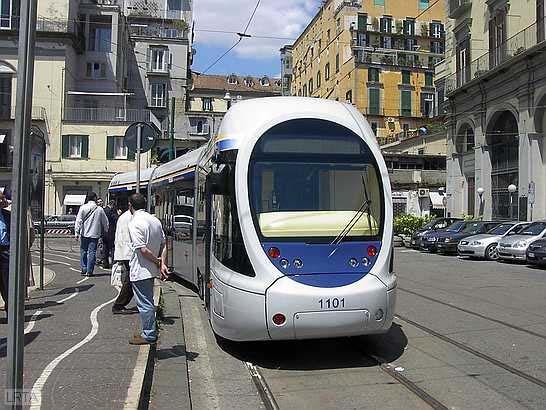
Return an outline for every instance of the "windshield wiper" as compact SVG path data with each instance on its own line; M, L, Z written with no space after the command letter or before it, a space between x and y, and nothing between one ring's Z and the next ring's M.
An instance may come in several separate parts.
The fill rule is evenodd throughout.
M371 232L372 227L371 222L370 209L372 202L369 198L369 195L366 183L363 174L362 177L362 182L364 194L364 201L351 219L336 237L329 245L335 245L335 247L332 251L329 256L330 257L336 252L339 247L341 243L364 214L367 214L368 223L368 227Z

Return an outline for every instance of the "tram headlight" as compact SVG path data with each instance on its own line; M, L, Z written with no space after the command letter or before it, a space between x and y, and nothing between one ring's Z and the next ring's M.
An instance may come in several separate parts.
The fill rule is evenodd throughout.
M361 261L364 266L368 266L369 264L369 259L365 257L363 257Z
M289 261L286 259L284 258L280 260L280 265L283 269L287 269L289 266Z
M293 264L293 266L297 269L301 269L303 266L303 261L300 259L294 259Z
M358 267L359 263L357 259L355 258L351 258L348 263L349 263L349 265L353 268L354 268Z

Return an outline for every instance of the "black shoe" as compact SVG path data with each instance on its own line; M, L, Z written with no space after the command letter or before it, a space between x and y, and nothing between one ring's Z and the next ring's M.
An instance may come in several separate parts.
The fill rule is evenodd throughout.
M84 276L88 275L87 274L86 271L82 269L81 271L81 275Z
M112 314L117 315L115 314L123 315L127 315L131 314L138 313L138 310L134 310L135 308L128 309L123 307L124 308L112 308Z
M85 276L89 277L93 277L94 275L94 273L86 273Z

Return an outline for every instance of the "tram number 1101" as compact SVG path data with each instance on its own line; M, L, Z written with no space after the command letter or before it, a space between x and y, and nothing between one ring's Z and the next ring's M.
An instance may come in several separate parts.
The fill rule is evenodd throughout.
M344 308L345 306L345 302L344 298L338 299L340 298L328 298L326 299L320 299L319 301L320 309L335 309Z

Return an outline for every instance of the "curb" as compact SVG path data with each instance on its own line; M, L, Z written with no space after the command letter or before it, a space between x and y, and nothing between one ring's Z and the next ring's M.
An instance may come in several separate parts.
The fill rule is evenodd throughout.
M131 410L144 409L148 408L149 396L153 375L155 351L156 351L156 345L144 345L140 346L132 377L124 405L124 410ZM156 320L157 318L157 309L161 295L161 286L156 278L154 286L154 304L156 307ZM139 319L137 322L137 329L139 329Z

